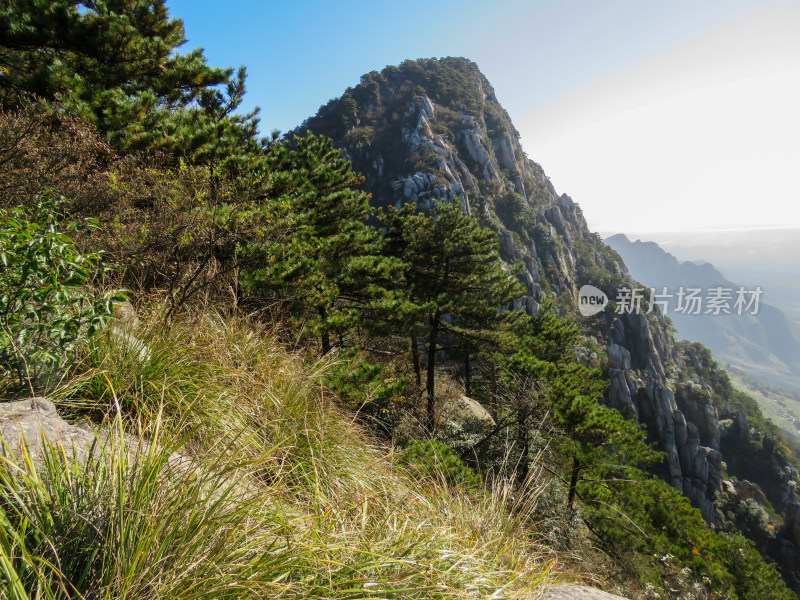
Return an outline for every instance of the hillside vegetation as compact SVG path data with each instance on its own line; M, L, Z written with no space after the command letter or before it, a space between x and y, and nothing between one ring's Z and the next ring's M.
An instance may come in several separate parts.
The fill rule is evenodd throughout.
M536 508L536 488L523 493L499 481L477 491L450 484L435 467L421 480L357 426L321 383L328 365L290 353L276 339L275 333L252 321L225 321L215 314L195 314L166 331L155 322L136 331L151 352L145 361L112 335L96 336L75 377L53 393L63 411L107 416L108 439L81 469L55 448L44 466L4 461L2 471L3 597L224 598L305 597L323 598L469 596L534 587L553 570L555 554L539 544L530 519ZM190 457L190 466L175 472L169 461L175 452ZM127 459L123 446L142 443Z
M0 589L7 598L341 598L522 597L558 578L587 578L639 598L793 598L777 570L741 532L775 527L762 513L732 514L724 527L711 523L663 474L671 457L651 431L607 399L611 354L575 320L569 301L576 278L596 275L608 289L626 275L612 252L583 228L562 223L561 234L536 216L543 211L555 218L552 187L538 167L501 177L493 152L474 159L477 216L451 186L419 201L371 205L365 179L329 137L300 131L285 139L259 139L256 116L235 113L244 92L244 70L212 68L199 50L180 55L183 32L162 1L17 2L0 10L0 392L8 401L40 395L55 401L62 416L98 435L82 460L63 441L39 458L9 445L0 465ZM462 104L440 100L446 119L480 107L490 90L475 92L476 67L464 59L412 62L391 70ZM727 404L729 383L703 348L678 349L670 366L686 402ZM790 453L752 403L741 427L755 434L733 448L743 458L752 440L764 461L789 459ZM370 133L347 121L345 137L366 144ZM637 331L653 345L647 324L630 319L617 328ZM654 359L622 377L639 377L665 366ZM516 154L499 103L494 121ZM569 223L580 223L579 208L561 199ZM547 274L538 286L525 278L540 268ZM360 87L384 91L374 76ZM512 252L523 241L528 263ZM363 100L351 94L358 119Z

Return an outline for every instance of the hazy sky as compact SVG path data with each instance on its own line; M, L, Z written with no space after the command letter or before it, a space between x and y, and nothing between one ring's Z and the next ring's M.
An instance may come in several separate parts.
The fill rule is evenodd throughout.
M464 56L478 63L522 135L523 149L546 170L558 191L570 194L581 206L593 230L631 232L800 225L800 0L741 0L601 0L381 2L290 2L167 0L173 16L183 17L190 48L204 47L211 64L248 67L248 107L262 107L262 132L291 129L366 73L413 57Z

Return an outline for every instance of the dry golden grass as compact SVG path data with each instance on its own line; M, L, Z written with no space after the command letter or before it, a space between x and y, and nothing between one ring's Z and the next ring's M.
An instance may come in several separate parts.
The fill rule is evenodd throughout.
M88 534L107 531L88 514L81 551L92 569L76 584L51 556L45 569L37 552L69 552L75 528L62 530L31 521L28 526L41 534L20 553L18 543L3 546L7 597L157 598L168 592L170 598L283 597L348 598L514 597L533 593L558 569L557 556L538 542L533 519L539 489L534 477L526 494L496 480L481 493L430 480L420 481L392 463L391 452L366 435L321 383L327 364L285 351L271 331L245 320L227 322L210 314L163 331L153 324L135 332L151 349L146 359L126 348L119 335L97 340L80 374L57 393L64 409L105 409L110 417L149 443L150 452L100 482L92 478L111 471L119 452L111 446L100 452L86 482L96 487L108 521L122 523L116 533L130 541L131 554L124 564L113 559L107 536ZM49 505L75 502L77 492L57 476L65 467L54 456L51 469L10 477L10 487L37 507L36 489L51 489ZM165 452L192 454L194 467L187 479L161 478L153 491L142 491L155 480L135 475L163 468ZM145 498L154 509L126 521L138 498ZM19 517L9 512L4 520L6 533L19 527ZM161 544L146 532L155 530L173 543ZM190 573L194 586L178 585L182 572ZM187 547L187 543L199 559L186 563Z

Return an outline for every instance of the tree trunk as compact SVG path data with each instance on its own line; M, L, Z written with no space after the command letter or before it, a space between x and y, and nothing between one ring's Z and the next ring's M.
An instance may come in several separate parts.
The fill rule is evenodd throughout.
M529 438L529 433L527 425L528 416L526 408L520 407L518 413L518 430L517 437L521 447L520 468L519 478L521 482L525 481L529 472L530 449Z
M319 306L318 311L322 324L321 342L322 352L323 356L328 354L331 349L330 334L327 328L327 312L324 306Z
M500 418L497 400L497 369L496 364L492 361L490 372L490 399L491 403L490 407L491 413L496 422L500 422Z
M417 340L416 335L412 334L411 339L411 347L413 367L416 378L416 382L418 386L421 386L421 370L419 353L418 344Z
M579 460L576 455L573 459L573 463L568 494L568 507L571 511L573 507L574 499L576 495L576 491L580 469L582 468Z
M472 396L471 392L470 365L470 356L469 352L466 352L464 361L465 375L465 394L468 398Z
M439 324L441 315L438 311L431 317L430 324L428 347L426 390L428 395L427 402L427 424L430 432L434 432L435 422L435 376L434 372L435 368L438 338Z

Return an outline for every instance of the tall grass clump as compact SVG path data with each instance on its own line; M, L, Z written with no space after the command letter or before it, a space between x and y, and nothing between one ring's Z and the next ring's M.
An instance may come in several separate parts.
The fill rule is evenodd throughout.
M328 363L286 351L272 331L247 320L227 321L213 315L204 315L166 330L146 326L134 333L147 345L147 353L127 351L130 341L119 335L96 339L80 373L58 392L61 408L106 411L99 443L85 464L77 464L66 450L54 449L40 467L23 456L2 462L2 580L9 598L271 598L276 597L365 598L508 597L538 587L555 569L555 556L538 543L533 518L538 487L534 477L526 494L500 479L487 482L483 491L451 483L445 476L420 479L414 472L394 465L390 451L368 436L322 384Z
M285 542L286 515L239 483L248 466L230 459L195 461L175 453L176 445L156 430L149 442L126 437L119 429L97 442L85 461L77 462L66 447L52 445L37 465L24 449L17 457L3 457L0 466L0 556L2 597L17 600L32 598L262 598L266 588L281 592L283 580L300 564L299 553Z

